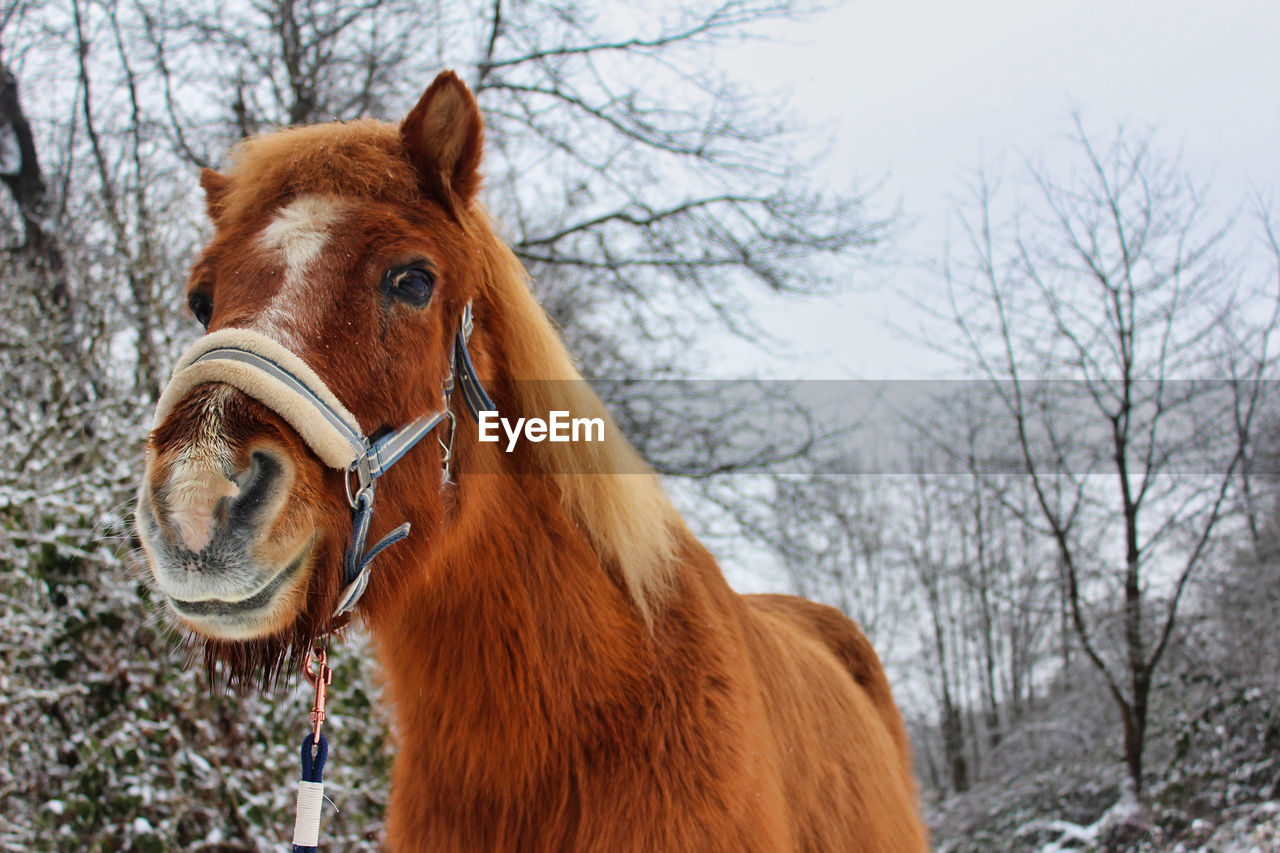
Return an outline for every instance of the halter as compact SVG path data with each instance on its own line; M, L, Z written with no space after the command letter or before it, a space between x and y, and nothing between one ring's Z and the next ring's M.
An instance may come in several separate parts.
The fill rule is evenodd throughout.
M449 353L449 372L443 385L441 409L424 415L372 442L362 431L357 420L307 362L279 342L251 330L233 328L216 331L200 339L182 356L157 405L153 429L160 425L189 390L199 384L217 382L233 386L267 406L287 421L324 464L343 471L346 495L352 509L352 530L343 561L342 590L332 618L350 613L367 588L372 560L384 549L408 536L411 524L403 522L370 548L365 549L377 480L419 442L447 420L447 436L439 441L443 450L442 487L451 482L456 417L450 405L456 379L472 418L496 408L477 376L467 345L474 327L471 302L466 304ZM294 853L316 853L323 791L322 773L329 749L320 728L325 718L325 693L332 676L324 649L307 652L302 671L317 693L311 715L312 728L301 746L302 781L299 785L293 846Z
M372 442L361 430L357 420L305 361L278 341L248 329L232 328L216 331L201 338L181 358L158 403L153 428L158 427L187 392L196 385L213 382L231 385L267 406L284 418L327 466L344 471L347 498L353 510L352 531L344 557L342 589L333 617L349 614L367 587L372 560L386 548L408 536L410 525L403 522L370 548L365 547L372 511L376 480L443 422L448 421L448 436L440 442L443 449L442 484L451 482L452 453L456 419L450 404L456 376L468 410L477 420L481 411L493 411L496 407L477 376L467 345L474 326L471 302L466 303L450 352L450 370L442 389L442 409L424 415Z

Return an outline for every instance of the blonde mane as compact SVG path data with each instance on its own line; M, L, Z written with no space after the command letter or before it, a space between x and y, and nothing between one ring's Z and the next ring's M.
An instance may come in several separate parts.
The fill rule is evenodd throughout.
M670 578L676 549L684 523L661 486L659 478L625 438L603 404L578 371L558 331L534 297L526 270L507 246L495 236L489 221L484 223L485 262L494 303L500 307L506 329L501 336L506 369L513 381L515 411L534 413L567 410L575 417L601 418L605 425L603 442L540 443L529 445L542 470L555 480L566 512L589 534L601 558L619 572L646 619ZM474 215L488 217L477 207Z

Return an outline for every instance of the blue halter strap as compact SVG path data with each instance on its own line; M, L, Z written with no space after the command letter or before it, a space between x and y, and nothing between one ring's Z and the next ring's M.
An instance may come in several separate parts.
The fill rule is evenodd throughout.
M374 501L376 481L409 451L444 422L448 423L448 436L440 441L445 454L442 481L450 482L453 437L456 418L450 404L456 381L472 417L497 409L477 375L467 345L474 326L471 303L466 304L449 352L450 372L442 390L442 406L439 411L428 413L371 442L350 414L334 403L338 400L317 376L295 355L279 348L275 342L259 351L229 342L221 347L210 341L210 349L180 363L181 370L216 370L214 363L236 365L236 370L247 368L296 402L302 403L301 409L320 418L325 433L341 438L333 440L340 448L344 442L350 446L345 472L347 497L352 509L352 531L345 553L342 572L342 590L333 617L350 613L367 587L371 562L381 551L407 537L411 526L407 522L398 526L371 547L366 546ZM238 387L272 407L272 403L253 383L240 383ZM298 430L302 431L298 410L276 410ZM330 455L325 464L340 466ZM293 360L293 369L282 363Z
M447 484L450 480L455 419L450 403L456 377L472 419L478 420L480 412L497 410L476 373L467 345L474 326L471 303L466 304L450 355L450 372L443 389L443 411L423 416L369 445L348 470L348 497L353 509L353 527L343 565L343 590L334 613L335 618L349 612L367 588L370 563L383 550L408 536L411 524L403 522L366 551L365 545L372 512L375 481L420 441L446 420L449 424L447 440L441 442L445 454L441 480ZM359 478L359 488L353 496L350 488L352 472Z

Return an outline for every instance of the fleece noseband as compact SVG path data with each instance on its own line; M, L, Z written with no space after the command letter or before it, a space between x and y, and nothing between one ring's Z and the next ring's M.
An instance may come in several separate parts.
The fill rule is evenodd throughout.
M472 418L496 408L476 374L467 346L473 328L471 304L467 303L450 351L450 372L442 390L442 409L426 414L371 442L354 416L302 358L270 337L247 329L227 328L205 335L183 354L157 405L153 428L158 428L180 400L196 385L213 382L231 385L270 408L287 421L324 464L347 473L347 496L353 510L353 528L344 559L343 586L334 617L350 612L367 587L370 563L384 548L407 537L410 526L406 521L370 548L364 548L372 512L375 481L441 423L448 421L448 437L441 442L445 452L443 479L448 483L455 421L450 405L455 375Z

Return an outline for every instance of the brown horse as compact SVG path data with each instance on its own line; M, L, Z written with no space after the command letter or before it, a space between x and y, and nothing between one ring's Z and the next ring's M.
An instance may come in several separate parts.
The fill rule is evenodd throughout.
M910 851L924 848L906 736L878 658L857 626L833 609L790 597L737 595L578 375L554 328L531 295L525 273L477 203L483 127L475 98L455 75L441 73L400 126L364 121L290 129L242 142L227 174L205 170L201 180L216 233L190 274L189 305L210 331L259 349L300 377L301 390L275 393L251 376L197 364L175 374L150 437L137 518L154 581L172 613L236 679L265 681L347 617L333 614L351 579L340 568L353 540L349 476L367 482L300 398L311 393L373 437L415 422L429 435L379 481L371 541L408 520L413 534L377 557L356 610L372 634L395 714L397 743L385 842L396 851ZM554 410L605 420L604 441L489 443L462 407L482 382L503 417L545 417Z

